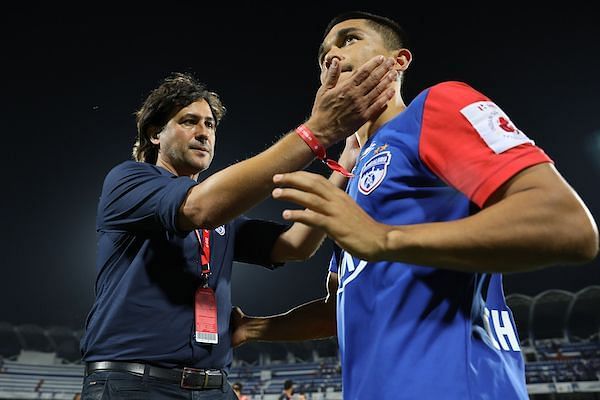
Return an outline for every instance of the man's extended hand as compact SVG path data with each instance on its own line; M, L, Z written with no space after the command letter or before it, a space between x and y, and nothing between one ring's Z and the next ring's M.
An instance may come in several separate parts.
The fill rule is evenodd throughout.
M363 210L357 205L353 199L322 176L318 174L301 171L291 173L274 175L273 181L278 187L273 190L272 194L275 199L293 202L306 208L301 210L291 210L287 209L283 211L283 218L289 221L300 222L310 226L321 228L344 249L354 256L370 261L380 259L384 254L388 227L375 221Z
M387 103L395 95L394 83L397 78L397 73L393 68L396 61L392 58L386 58L382 56L376 56L371 59L349 77L339 83L340 67L338 60L334 59L324 79L323 84L317 92L311 115L306 124L315 134L321 143L327 147L352 134L368 121L376 119L387 107Z

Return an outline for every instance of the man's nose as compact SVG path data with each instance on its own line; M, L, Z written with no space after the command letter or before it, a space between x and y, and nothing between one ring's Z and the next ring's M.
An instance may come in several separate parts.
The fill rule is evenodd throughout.
M335 46L330 49L330 50L325 57L325 69L329 69L334 58L337 58L339 63L342 59L342 56L338 54L339 49Z
M208 128L202 127L198 127L200 128L196 130L195 135L195 139L200 142L204 142L208 141L209 136L209 132Z

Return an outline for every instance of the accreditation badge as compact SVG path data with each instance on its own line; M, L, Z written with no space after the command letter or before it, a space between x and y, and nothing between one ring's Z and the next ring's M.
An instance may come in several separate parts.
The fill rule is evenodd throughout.
M208 287L199 287L196 292L195 297L195 339L197 343L218 344L217 306L215 294L212 288Z

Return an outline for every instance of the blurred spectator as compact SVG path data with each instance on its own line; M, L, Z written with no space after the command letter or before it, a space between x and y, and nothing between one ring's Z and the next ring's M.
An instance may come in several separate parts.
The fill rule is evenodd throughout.
M284 382L284 386L282 394L279 396L278 400L291 400L294 393L294 382L291 380L287 380Z

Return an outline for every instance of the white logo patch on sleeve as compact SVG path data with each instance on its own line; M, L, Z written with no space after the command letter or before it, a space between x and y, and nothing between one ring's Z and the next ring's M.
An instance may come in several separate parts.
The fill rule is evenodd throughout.
M535 144L524 133L515 127L508 117L495 103L488 101L479 101L471 104L463 108L461 112L475 129L489 147L497 154L501 153L509 149L525 143Z

